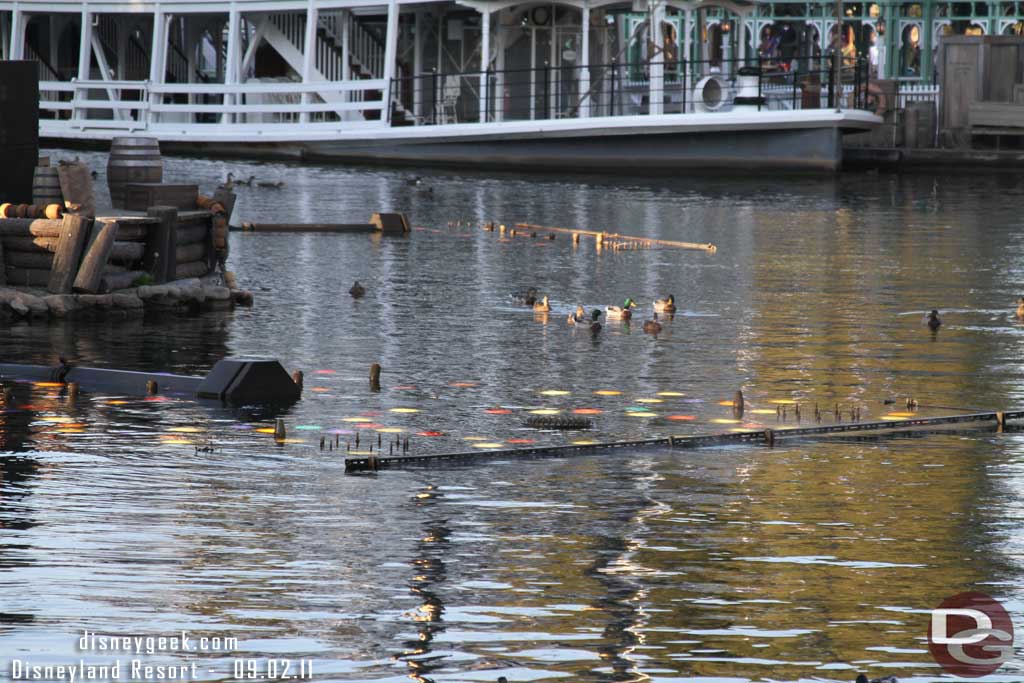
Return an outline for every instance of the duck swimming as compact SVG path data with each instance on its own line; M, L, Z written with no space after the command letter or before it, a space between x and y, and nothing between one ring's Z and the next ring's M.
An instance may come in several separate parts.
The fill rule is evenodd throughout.
M585 321L587 317L582 305L578 305L575 312L571 313L568 317L567 322L570 325L575 325L581 323Z
M233 183L236 185L243 186L252 186L255 179L255 175L250 175L247 180L237 180Z
M261 188L278 189L285 187L285 181L280 180L278 181L269 181L257 182L256 185Z
M631 309L636 307L636 303L631 298L627 298L622 307L614 306L607 306L605 311L606 319L611 320L620 320L627 321L631 319L632 314Z
M671 294L665 299L654 300L653 305L654 311L658 313L666 313L671 314L676 312L676 307L674 301L674 295Z
M536 288L532 287L525 291L515 292L511 294L512 299L517 303L532 306L536 303L538 292Z
M548 312L551 310L547 294L546 296L545 294L540 301L534 301L533 306L534 311L543 312Z
M598 321L601 314L601 311L598 309L593 309L591 316L591 322L589 327L591 334L595 336L601 331L602 327L601 323Z
M359 298L365 295L365 288L356 280L351 288L350 287L349 294L354 298Z
M1016 316L1021 319L1024 319L1024 296L1021 296L1018 300L1018 306L1016 310Z
M937 310L933 309L926 317L926 323L931 330L934 331L940 327L942 323Z
M657 311L653 315L653 319L647 320L643 323L643 331L652 334L657 334L662 330L662 326L657 319Z

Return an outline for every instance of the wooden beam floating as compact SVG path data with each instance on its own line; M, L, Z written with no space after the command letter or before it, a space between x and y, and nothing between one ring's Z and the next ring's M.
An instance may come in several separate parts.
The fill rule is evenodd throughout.
M345 459L345 472L369 471L383 468L425 465L448 462L471 461L500 458L551 457L597 453L611 450L659 447L680 448L711 447L745 443L772 446L782 440L827 438L856 435L862 437L881 437L931 429L999 427L1009 420L1024 420L1024 410L1000 412L986 412L962 415L907 419L897 422L885 421L863 422L816 427L768 429L686 436L675 436L625 441L617 441L580 445L545 446L419 455L350 457Z
M697 243L624 235L617 233L538 225L526 223L517 223L516 227L524 230L553 232L577 235L587 235L593 237L599 241L615 240L633 242L647 246L663 246L704 251L712 254L717 252L717 247L710 243Z

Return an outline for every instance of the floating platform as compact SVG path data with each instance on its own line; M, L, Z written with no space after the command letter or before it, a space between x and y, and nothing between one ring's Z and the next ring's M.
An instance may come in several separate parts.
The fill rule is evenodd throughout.
M301 389L276 359L222 359L203 377L109 369L77 367L70 365L44 366L38 365L0 364L0 379L58 382L67 386L77 384L83 391L114 392L124 395L166 394L199 399L217 400L235 405L248 404L290 404L300 399Z
M372 471L387 468L430 465L440 463L481 461L502 458L544 457L563 457L573 455L595 454L612 450L650 448L691 448L723 446L741 444L773 445L782 440L806 440L853 436L865 438L877 438L915 432L939 432L961 430L1004 429L1009 421L1024 420L1024 410L1002 412L996 411L934 417L905 419L897 422L887 421L854 422L827 426L784 428L656 438L583 444L429 454L423 455L346 457L345 472Z

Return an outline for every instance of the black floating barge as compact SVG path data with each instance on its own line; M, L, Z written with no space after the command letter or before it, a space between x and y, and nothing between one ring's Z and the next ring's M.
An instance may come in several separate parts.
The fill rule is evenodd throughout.
M11 380L57 382L67 385L77 384L81 390L89 392L108 392L123 395L161 394L201 399L216 400L235 405L262 404L292 404L300 398L301 390L277 360L265 359L222 359L203 377L109 369L77 367L63 363L56 366L0 364L0 380Z
M1024 410L1003 412L997 411L925 418L911 418L898 421L856 422L815 427L771 429L633 440L569 445L398 456L371 456L349 457L345 459L346 472L372 471L385 468L428 465L436 463L477 461L487 459L537 457L561 457L596 453L626 448L633 449L657 447L680 448L710 447L743 444L773 445L778 441L794 439L818 439L851 435L876 438L912 432L945 431L960 429L1005 428L1008 421L1024 419Z

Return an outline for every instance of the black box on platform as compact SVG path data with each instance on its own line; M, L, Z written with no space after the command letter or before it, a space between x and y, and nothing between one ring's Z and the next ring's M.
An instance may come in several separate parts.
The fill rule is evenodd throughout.
M34 168L38 162L39 98L38 75L38 64L33 61L0 61L0 157L3 161L4 170L0 175L0 202L31 203Z
M197 210L198 185L165 184L161 183L127 183L125 189L124 208L128 210L145 211L152 206L168 206L183 210Z

